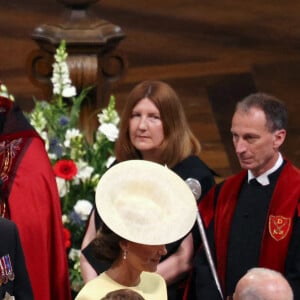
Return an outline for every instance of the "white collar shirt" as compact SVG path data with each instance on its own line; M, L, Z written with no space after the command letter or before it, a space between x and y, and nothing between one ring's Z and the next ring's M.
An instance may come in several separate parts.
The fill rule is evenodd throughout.
M265 186L269 184L270 183L268 175L274 172L278 169L279 169L283 162L283 158L280 152L279 155L279 156L274 166L273 167L257 177L256 178L250 170L248 170L248 182L249 184L250 180L255 178L261 185Z

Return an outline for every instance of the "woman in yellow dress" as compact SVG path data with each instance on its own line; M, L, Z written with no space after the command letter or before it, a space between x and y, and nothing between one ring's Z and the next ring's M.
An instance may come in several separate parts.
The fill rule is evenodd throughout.
M110 267L94 279L88 282L77 295L76 300L99 300L111 291L126 288L132 289L148 300L168 300L165 280L156 271L158 265L162 256L166 254L166 244L176 241L188 234L195 222L196 216L196 203L193 193L185 182L175 173L169 169L157 163L141 160L129 160L118 164L109 169L101 178L96 191L96 206L103 223L94 243L97 259L110 263Z

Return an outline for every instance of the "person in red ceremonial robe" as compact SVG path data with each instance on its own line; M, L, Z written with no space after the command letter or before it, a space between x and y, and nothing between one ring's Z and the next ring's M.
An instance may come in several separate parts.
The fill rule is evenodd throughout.
M212 276L213 264L209 264L203 249L199 249L195 258L188 286L185 291L184 299L195 300L219 300L222 294L224 298L231 297L238 281L251 267L262 267L275 270L283 274L290 284L293 290L295 299L300 299L300 170L284 157L279 150L286 138L287 116L287 109L283 102L262 92L250 95L237 104L232 120L231 131L235 150L241 166L243 170L236 175L229 177L223 182L213 187L199 205L199 210L207 229L207 237L216 270L217 276ZM217 289L217 282L222 289Z
M71 296L66 251L64 241L60 202L54 175L43 141L27 120L20 109L7 97L1 93L0 98L0 188L0 215L15 222L18 228L35 300L70 300Z

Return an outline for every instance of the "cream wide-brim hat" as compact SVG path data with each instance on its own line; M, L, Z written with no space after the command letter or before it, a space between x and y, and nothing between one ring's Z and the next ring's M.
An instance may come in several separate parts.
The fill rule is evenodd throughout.
M173 242L185 236L191 229L195 223L197 210L196 201L191 190L185 182L175 173L166 167L159 164L143 160L131 160L119 163L112 167L101 177L96 190L96 206L100 216L103 221L111 230L124 239L137 243L149 245L161 245Z

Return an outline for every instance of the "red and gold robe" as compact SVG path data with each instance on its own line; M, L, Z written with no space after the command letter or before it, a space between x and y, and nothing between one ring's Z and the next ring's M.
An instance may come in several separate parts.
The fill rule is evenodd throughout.
M30 125L18 108L13 107L6 113L4 127L0 136L1 198L1 214L15 222L18 228L35 300L67 300L71 299L66 251L64 243L63 228L61 217L61 206L54 174L42 139ZM6 99L0 96L2 102Z

